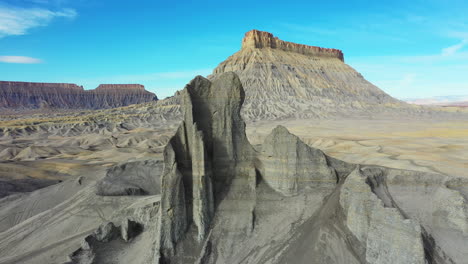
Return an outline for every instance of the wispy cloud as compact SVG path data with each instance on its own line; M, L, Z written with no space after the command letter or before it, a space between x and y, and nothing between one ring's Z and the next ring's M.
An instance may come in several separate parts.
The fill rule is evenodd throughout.
M456 31L450 30L446 35L453 38L463 39L467 40L468 38L468 32L464 31ZM468 28L468 24L467 26L463 26L467 28Z
M382 59L389 60L396 62L409 63L419 64L423 63L428 64L442 63L443 62L455 64L457 63L461 63L466 65L466 61L468 60L468 51L463 50L468 44L468 39L465 39L457 44L447 47L441 49L439 53L436 53L424 55L395 56L372 56L375 58L381 57Z
M53 11L48 9L42 8L24 8L9 6L0 6L0 37L4 37L10 35L23 35L27 33L30 29L34 28L48 25L54 19L59 17L66 18L72 18L76 17L77 13L74 9L62 9L58 11Z
M442 51L441 55L444 56L450 56L454 55L460 50L468 44L468 43L467 39L466 39L455 45L450 46L446 48L442 49Z
M33 64L42 63L42 60L35 58L23 56L0 56L0 62L7 63L27 64Z
M50 4L61 5L69 3L67 2L72 2L73 0L29 0L30 2L42 4ZM74 2L78 1L76 0L74 0Z

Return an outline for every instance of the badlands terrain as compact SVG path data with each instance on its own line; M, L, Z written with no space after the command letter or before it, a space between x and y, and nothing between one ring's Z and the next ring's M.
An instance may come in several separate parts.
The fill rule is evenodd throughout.
M118 107L147 102L157 100L156 94L146 91L143 85L133 84L101 84L96 89L90 90L84 90L82 86L66 83L46 83L18 82L0 81L0 110L4 113L12 114L17 113L24 114L36 112L50 112L68 110L72 109L76 110L85 109L98 109Z
M426 98L413 99L409 99L405 100L407 102L412 104L423 105L441 106L445 106L449 107L452 106L464 107L468 107L468 96L466 95L461 95L455 96L457 95L453 96L438 96Z
M171 98L110 109L48 112L42 111L20 115L1 112L0 130L0 263L468 263L468 110L456 107L441 108L410 105L393 98L369 82L346 63L342 51L295 44L280 40L269 33L254 30L246 33L240 50L218 66L208 78L197 77Z

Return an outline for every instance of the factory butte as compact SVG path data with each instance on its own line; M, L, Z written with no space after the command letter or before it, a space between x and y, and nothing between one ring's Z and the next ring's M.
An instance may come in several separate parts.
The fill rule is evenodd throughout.
M348 65L344 63L344 56L341 50L311 46L284 41L267 32L256 30L251 30L245 34L241 44L241 49L219 64L208 78L209 80L222 73L231 71L237 74L245 88L246 100L242 112L245 119L250 120L296 118L325 118L331 116L336 116L388 114L393 115L402 112L412 112L414 108L390 96L363 78L361 74ZM140 85L101 85L93 90L84 90L79 86L72 84L11 82L2 81L0 85L0 108L31 109L62 109L97 109L117 107L159 100L156 95L147 91ZM389 106L394 112L387 111Z
M368 81L358 72L346 63L342 50L303 45L281 40L267 32L252 30L245 34L239 50L218 65L209 76L196 76L172 96L161 100L138 84L104 84L91 91L74 84L15 82L11 80L0 81L0 111L30 112L34 114L0 116L0 263L117 264L222 264L226 263L275 264L289 263L300 264L426 264L465 263L468 258L468 180L457 172L466 172L462 135L451 141L440 134L443 128L431 129L434 120L467 121L467 113L410 105L392 97ZM412 131L414 121L418 128L429 136L422 139ZM411 120L397 127L403 118Z

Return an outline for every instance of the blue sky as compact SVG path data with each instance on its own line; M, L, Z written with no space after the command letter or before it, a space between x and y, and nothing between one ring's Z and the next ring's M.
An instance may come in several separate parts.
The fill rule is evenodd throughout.
M252 29L268 31L284 40L310 45L342 49L345 55L345 61L386 92L398 98L416 98L446 95L468 94L468 2L460 0L328 1L218 1L151 1L135 0L131 1L53 0L0 0L0 80L55 82L69 82L83 85L87 89L95 88L99 83L141 83L162 98L173 94L197 74L208 75L219 63L238 50L244 33Z

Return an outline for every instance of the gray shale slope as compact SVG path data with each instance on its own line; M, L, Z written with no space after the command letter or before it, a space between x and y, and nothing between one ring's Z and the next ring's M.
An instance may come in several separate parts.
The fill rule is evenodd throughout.
M281 126L274 129L259 150L254 150L245 137L245 127L240 116L240 109L245 97L240 79L233 73L224 73L211 83L199 76L187 86L183 94L185 118L176 135L165 149L165 171L162 177L159 251L155 256L163 263L418 263L463 263L466 254L462 248L467 246L466 228L466 206L456 206L451 209L443 206L431 206L425 213L417 214L413 199L397 199L392 197L416 178L423 184L412 187L419 190L411 192L416 196L426 194L426 181L440 175L421 175L417 172L393 170L375 166L361 166L347 163L328 157L319 150L311 148ZM458 233L457 238L444 232L433 232L443 236L439 240L427 230L435 230L441 227L433 224L438 210L455 210L462 214L446 221L464 222L454 233ZM450 240L465 241L456 250L445 244ZM453 201L464 197L461 192L453 191ZM442 183L434 188L450 191ZM421 221L427 218L433 218L424 225ZM406 212L402 207L413 207Z
M443 118L449 117L453 118L458 116L439 108L411 105L392 97L368 81L357 71L345 63L344 55L341 50L298 44L281 40L268 32L252 30L245 34L240 50L219 64L208 78L211 79L222 73L233 71L238 75L244 87L246 95L246 101L241 113L247 121L284 119L289 118L310 118L319 119L351 117L369 118L382 117L388 118L415 117ZM457 117L467 119L467 115Z
M179 95L184 118L164 149L163 160L155 158L119 164L76 179L72 179L29 193L8 196L0 200L0 263L249 263L468 263L468 217L466 179L446 175L394 169L378 166L352 164L329 157L321 151L310 147L282 126L276 127L261 145L252 146L247 139L241 109L246 96L240 78L234 72L227 72L209 80L200 76L192 80Z

